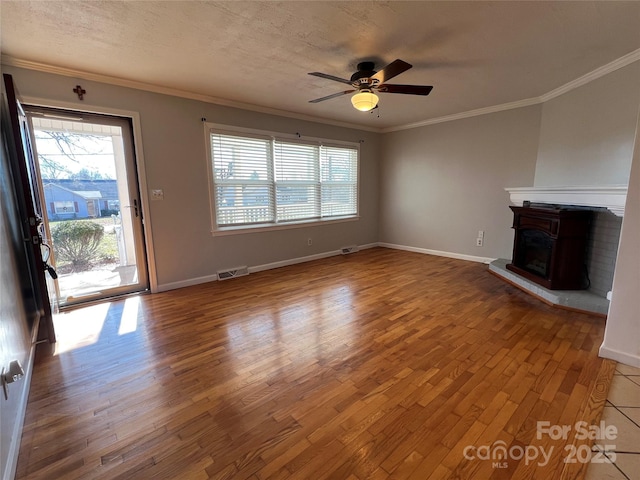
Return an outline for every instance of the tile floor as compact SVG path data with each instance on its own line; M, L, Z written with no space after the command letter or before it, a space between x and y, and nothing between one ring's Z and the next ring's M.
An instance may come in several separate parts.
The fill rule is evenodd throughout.
M597 440L593 448L603 450L605 463L590 463L585 478L587 480L640 480L640 368L630 367L619 363L613 378L601 421L607 426L611 425L617 427L617 436L612 440ZM595 458L603 458L596 455Z

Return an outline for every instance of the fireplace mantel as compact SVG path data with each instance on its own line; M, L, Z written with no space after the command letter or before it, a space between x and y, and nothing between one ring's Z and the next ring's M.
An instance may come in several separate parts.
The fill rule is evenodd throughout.
M504 188L510 195L511 202L517 206L522 206L525 201L539 203L599 207L607 209L616 215L622 217L624 213L627 191L627 186L619 185L611 186L564 186L542 187L526 187Z

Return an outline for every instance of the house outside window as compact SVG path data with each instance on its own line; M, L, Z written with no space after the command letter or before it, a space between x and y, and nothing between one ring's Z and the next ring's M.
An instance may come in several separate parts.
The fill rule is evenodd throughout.
M210 147L210 162L213 232L251 228L284 226L358 218L358 165L359 149L357 144L345 144L316 139L301 139L255 131L229 131L215 127L206 130Z

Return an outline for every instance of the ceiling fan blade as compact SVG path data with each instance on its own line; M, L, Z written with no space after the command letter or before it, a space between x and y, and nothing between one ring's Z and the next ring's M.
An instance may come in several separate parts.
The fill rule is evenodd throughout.
M352 90L354 89L346 91L340 92L330 95L312 100L309 101L309 103L317 103L334 98L347 94L354 92L356 90Z
M424 96L429 95L434 86L407 85L387 84L383 84L378 87L378 92L389 93L394 93L414 95L422 95Z
M310 72L309 75L315 76L343 83L350 85L353 84L349 80L338 77L332 75L326 74L319 72Z
M379 83L383 83L400 74L406 71L412 67L412 65L399 59L397 59L388 65L371 77L371 78L379 81Z

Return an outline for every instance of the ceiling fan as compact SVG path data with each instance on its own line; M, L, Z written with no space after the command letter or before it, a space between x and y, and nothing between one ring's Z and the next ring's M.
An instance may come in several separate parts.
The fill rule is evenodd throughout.
M374 70L375 66L374 62L368 61L359 63L356 71L349 80L319 72L311 72L308 74L350 85L354 88L309 101L312 103L317 103L357 91L351 98L353 106L360 111L369 111L377 107L379 97L373 92L406 94L427 96L433 88L432 86L387 84L386 81L410 69L412 65L402 60L397 59L378 71Z

